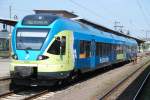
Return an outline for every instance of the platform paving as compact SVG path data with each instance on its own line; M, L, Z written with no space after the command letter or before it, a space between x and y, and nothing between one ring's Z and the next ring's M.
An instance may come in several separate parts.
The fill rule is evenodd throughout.
M4 77L8 77L9 75L9 70L10 62L10 58L4 58L0 57L0 78Z

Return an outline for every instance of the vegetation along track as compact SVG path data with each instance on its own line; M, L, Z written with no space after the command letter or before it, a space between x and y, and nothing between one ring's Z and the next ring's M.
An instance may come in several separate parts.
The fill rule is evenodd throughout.
M108 96L112 96L110 95L117 91L118 88L120 87L133 76L139 71L143 69L141 68L145 68L144 67L149 65L150 63L148 60L146 63L137 69L131 74L125 78L123 79L116 85L112 88L107 91L104 95L99 98L101 100L106 100L110 97Z

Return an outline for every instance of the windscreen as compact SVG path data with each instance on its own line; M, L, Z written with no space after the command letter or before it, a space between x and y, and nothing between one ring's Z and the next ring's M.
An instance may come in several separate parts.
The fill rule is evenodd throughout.
M49 31L48 29L19 29L17 30L16 41L16 45L17 49L24 49L33 50L37 50L41 49L42 46L46 38Z

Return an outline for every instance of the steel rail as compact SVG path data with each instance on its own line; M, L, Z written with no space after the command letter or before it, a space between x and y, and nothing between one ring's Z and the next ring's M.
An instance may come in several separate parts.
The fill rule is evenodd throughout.
M150 72L149 72L142 83L136 94L133 99L134 100L136 100L138 96L141 92L143 88L144 84L145 85L147 80L150 76Z
M15 93L14 92L14 91L10 91L2 94L0 94L0 98L6 98L4 97L9 96Z
M34 95L27 97L24 99L22 100L30 100L35 99L39 97L48 93L50 91L48 90L44 90Z
M142 66L137 69L131 74L127 77L122 80L116 85L111 89L107 91L109 92L107 92L102 96L98 99L101 100L102 100L108 95L112 93L110 92L112 92L118 87L132 76L139 70L143 68L145 66L149 64L149 61L145 62Z
M10 96L16 93L17 92L18 93L23 91L27 89L23 88L19 88L21 89L15 89L17 90L7 92L2 94L0 94L0 99L3 98L7 98L5 97Z
M0 81L6 81L11 79L11 77L2 77L1 79L0 77Z
M44 90L40 92L27 97L26 97L21 100L30 100L35 99L48 93L49 91L48 90ZM7 97L12 95L13 98L13 94L16 94L14 92L16 91L11 91L0 95L0 99L3 98L7 98ZM21 92L25 91L21 89L22 90L18 90L18 93ZM20 97L21 97L21 96L20 95ZM16 98L17 100L17 97Z

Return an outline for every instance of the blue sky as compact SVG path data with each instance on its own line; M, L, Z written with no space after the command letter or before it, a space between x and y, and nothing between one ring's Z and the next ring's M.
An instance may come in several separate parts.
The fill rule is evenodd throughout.
M35 9L58 9L72 11L77 14L81 17L95 22L110 28L114 29L114 23L115 21L119 21L124 27L124 30L130 30L132 36L143 38L141 37L145 37L145 32L146 30L150 30L150 9L149 4L150 6L150 0L0 0L0 5L1 3L0 10L0 18L9 18L9 7L11 4L12 8L12 16L17 15L19 19L21 19L26 15L35 13L32 11ZM148 36L150 37L150 32Z

